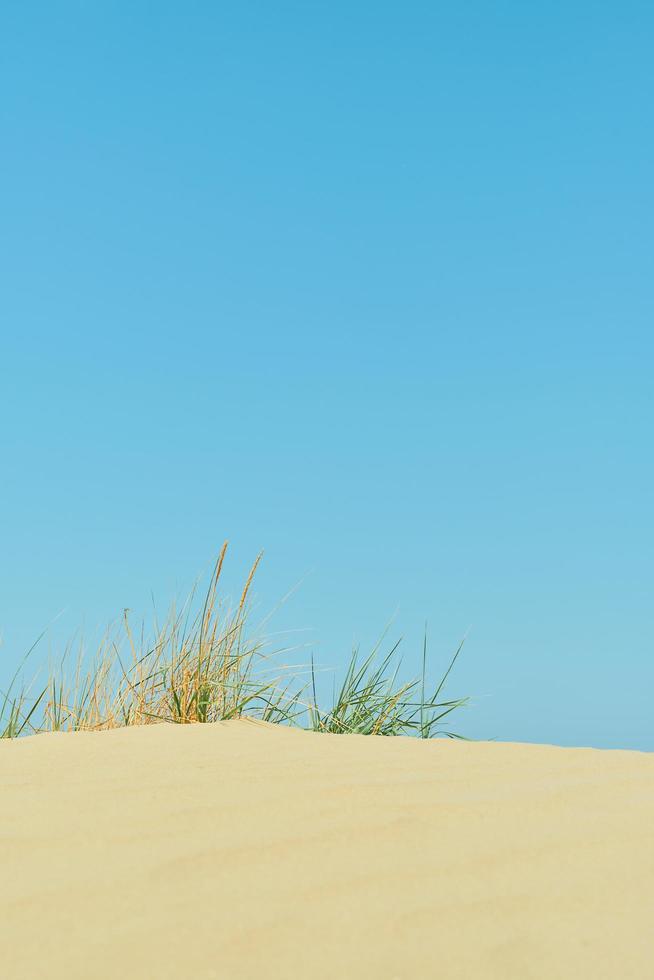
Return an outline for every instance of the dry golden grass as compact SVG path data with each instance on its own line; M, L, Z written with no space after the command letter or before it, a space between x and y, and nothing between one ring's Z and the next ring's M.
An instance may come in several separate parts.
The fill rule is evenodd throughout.
M4 696L0 691L0 736L9 737L40 731L94 731L164 722L187 724L251 717L338 733L452 735L441 731L440 722L467 700L439 701L443 683L460 651L460 647L432 697L425 690L426 648L423 658L422 679L399 683L395 656L397 645L386 655L378 659L378 648L360 663L354 651L343 682L328 710L319 709L312 664L309 683L302 683L300 668L291 671L264 650L264 641L246 630L250 591L262 554L258 555L249 572L237 606L232 608L220 599L219 588L227 550L226 542L217 557L203 601L197 607L194 590L178 612L174 605L163 624L155 623L150 641L143 628L135 635L126 609L119 631L108 631L91 661L81 650L73 660L70 648L34 696L18 672Z

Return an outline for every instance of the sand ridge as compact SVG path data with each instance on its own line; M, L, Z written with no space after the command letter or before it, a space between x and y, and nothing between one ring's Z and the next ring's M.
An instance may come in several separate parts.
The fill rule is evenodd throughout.
M205 726L160 725L94 734L42 735L0 743L2 802L0 917L5 976L16 978L229 978L416 978L652 978L654 972L654 754L501 743L476 743L314 734L242 720Z

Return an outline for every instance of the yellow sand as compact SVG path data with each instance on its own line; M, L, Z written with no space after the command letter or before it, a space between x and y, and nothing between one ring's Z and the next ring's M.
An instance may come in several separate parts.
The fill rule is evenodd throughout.
M304 978L494 978L503 979L654 978L654 755L526 745L315 735L247 721L209 726L157 726L98 734L44 735L0 744L0 975L7 978Z

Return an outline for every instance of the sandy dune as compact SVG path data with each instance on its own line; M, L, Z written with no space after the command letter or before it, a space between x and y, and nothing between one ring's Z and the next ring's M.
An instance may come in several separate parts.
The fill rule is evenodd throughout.
M390 978L654 978L654 755L522 745L314 735L250 722L234 722L211 726L159 726L98 734L46 735L0 744L1 813L0 870L1 975L8 978Z

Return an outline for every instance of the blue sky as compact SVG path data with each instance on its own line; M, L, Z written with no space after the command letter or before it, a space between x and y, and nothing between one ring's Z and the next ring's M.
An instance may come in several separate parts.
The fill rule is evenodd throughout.
M407 662L418 664L422 625L428 620L435 673L470 626L466 651L449 690L477 696L459 727L471 736L654 749L651 699L654 677L652 464L653 250L652 8L644 3L133 3L5 3L0 16L1 342L0 679L5 678L31 641L63 609L49 636L54 647L83 623L89 634L128 607L146 613L152 591L162 607L207 567L224 538L232 540L231 587L235 590L258 549L266 550L257 593L262 613L302 577L303 585L277 618L277 629L299 628L320 662L342 665L354 640L368 647L397 610L392 635L404 635Z

